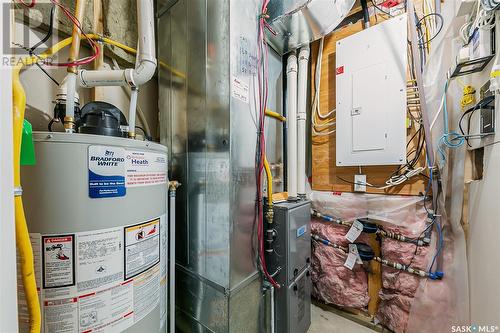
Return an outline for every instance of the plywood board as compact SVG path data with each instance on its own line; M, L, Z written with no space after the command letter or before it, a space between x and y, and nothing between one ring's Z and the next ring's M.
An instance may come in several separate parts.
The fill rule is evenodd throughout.
M367 175L367 182L379 185L384 183L399 166L374 166L362 167L360 171L359 167L337 167L335 162L336 156L336 142L335 133L328 136L318 136L313 134L312 139L312 186L313 190L352 192L354 186L340 179L341 178L350 181L354 181L354 175L359 173ZM336 106L335 88L336 50L336 41L344 38L362 30L363 26L361 21L336 31L325 37L321 73L320 91L319 96L321 113L326 114ZM408 195L417 195L425 192L425 188L427 181L423 176L418 176L402 185L384 190L367 187L367 193L378 193ZM313 44L311 50L311 76L313 84L311 90L311 101L315 93L314 76L319 45L319 41ZM408 136L413 135L410 130ZM372 24L377 23L372 20Z

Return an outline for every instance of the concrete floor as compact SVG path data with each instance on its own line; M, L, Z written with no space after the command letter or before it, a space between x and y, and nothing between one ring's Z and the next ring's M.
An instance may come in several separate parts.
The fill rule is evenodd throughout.
M374 331L368 328L336 314L322 309L318 307L313 304L311 310L311 326L307 333L374 333Z

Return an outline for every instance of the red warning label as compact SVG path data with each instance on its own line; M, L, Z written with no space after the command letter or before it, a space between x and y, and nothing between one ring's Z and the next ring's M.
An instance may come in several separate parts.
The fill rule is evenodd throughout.
M336 70L336 75L339 75L344 73L344 66L339 66L341 67L337 67Z
M159 218L147 222L124 228L125 250L125 258L124 262L125 274L125 279L131 278L145 271L155 265L160 261L160 219Z
M71 235L46 236L42 236L43 255L42 260L43 288L53 288L71 286L75 285L75 268L74 270L75 260L74 250L75 242L74 243L75 237L72 233Z

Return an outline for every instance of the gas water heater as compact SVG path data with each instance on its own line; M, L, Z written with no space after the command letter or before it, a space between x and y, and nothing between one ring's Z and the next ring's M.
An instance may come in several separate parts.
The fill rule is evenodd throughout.
M42 331L46 333L61 332L159 332L164 327L166 318L167 241L167 152L164 146L151 142L99 135L40 132L34 134L36 158L36 165L22 167L22 184L25 207L35 262L35 272L42 313ZM22 286L19 290L20 331L24 332L29 323L25 299Z

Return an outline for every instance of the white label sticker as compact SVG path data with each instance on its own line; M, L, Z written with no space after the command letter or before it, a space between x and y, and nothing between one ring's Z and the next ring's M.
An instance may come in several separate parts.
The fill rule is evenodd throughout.
M123 277L123 233L122 228L112 228L103 230L78 233L77 242L77 251L78 255L77 260L78 264L77 287L79 292L101 288L109 284L122 281Z
M44 313L44 324L45 332L78 332L78 299L76 298L67 298L52 300L46 300L43 305Z
M135 322L139 321L158 305L160 296L159 289L160 270L159 265L158 265L135 277L133 285L134 287L134 310Z
M363 224L357 220L355 220L351 226L351 227L345 237L350 243L353 243L359 236L362 233L363 229Z
M355 254L349 253L346 260L344 264L345 267L351 270L352 270L357 260L357 258Z
M81 333L93 332L119 332L129 327L133 324L133 317L134 313L133 304L133 281L128 281L110 288L96 292L86 294L79 297L79 321Z
M143 272L158 263L160 258L160 239L159 235L160 231L160 220L158 217L157 219L125 228L125 279L128 279Z
M351 270L352 270L354 266L357 263L362 265L362 261L359 255L356 244L349 244L349 253L347 257L346 261L344 264L344 266Z
M167 183L167 158L165 154L139 151L126 151L126 187L135 187L152 185L163 184Z
M75 235L69 235L47 236L42 236L43 256L43 288L51 288L73 286L75 283L75 272L74 267L75 263L74 250L74 245Z
M125 330L150 313L159 303L162 296L160 288L165 285L160 282L163 274L166 282L166 257L167 245L165 220L166 216L162 215L156 219L136 225L130 226L131 232L140 230L145 232L129 243L133 253L129 253L129 268L133 267L132 272L136 272L135 268L141 268L142 272L130 279L124 279L124 261L127 256L125 245L126 230L130 227L119 227L62 235L53 235L29 234L33 249L35 272L39 293L43 321L42 332L46 333L91 332L102 332L111 333ZM22 286L22 282L19 277L18 282L19 325L21 333L29 330L29 315ZM160 243L160 226L165 228L164 243ZM164 260L159 265L160 246Z
M249 103L249 84L245 83L243 80L233 76L232 82L231 87L232 85L232 97L233 97L245 103Z

